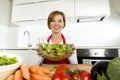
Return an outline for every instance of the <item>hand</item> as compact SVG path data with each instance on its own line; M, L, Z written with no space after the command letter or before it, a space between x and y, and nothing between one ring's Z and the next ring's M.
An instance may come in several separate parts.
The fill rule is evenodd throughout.
M71 44L72 50L69 55L68 57L70 57L73 53L74 55L74 50L76 49L74 45L75 44Z
M37 53L38 55L44 57L42 58L46 57L39 51L39 48L38 48L35 50L39 53Z
M71 46L74 52L75 48L76 49L74 45L75 44L71 44Z

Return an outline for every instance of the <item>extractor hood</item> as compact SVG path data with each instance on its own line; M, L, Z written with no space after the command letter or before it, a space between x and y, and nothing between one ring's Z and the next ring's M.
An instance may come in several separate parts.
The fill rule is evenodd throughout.
M77 22L89 22L98 21L102 21L109 17L110 15L110 7L109 0L75 0L75 17L77 20Z

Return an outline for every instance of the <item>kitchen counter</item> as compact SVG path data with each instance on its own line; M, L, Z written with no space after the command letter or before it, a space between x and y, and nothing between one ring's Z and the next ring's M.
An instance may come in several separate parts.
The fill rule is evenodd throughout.
M67 67L73 70L77 69L82 70L84 70L90 72L92 68L93 65L91 64L65 64ZM49 69L51 71L55 71L56 67L61 65L59 64L44 64L40 65L47 69Z
M120 49L120 46L78 46L75 48L80 49L93 49L91 48L97 49L101 49L99 48L103 49L101 48L105 49L104 48L108 49L106 48L113 49Z
M95 49L100 48L98 49L103 48L116 49L120 49L120 46L76 46L76 49L89 49L94 48ZM36 50L38 48L36 47L0 47L0 50L3 50L1 49L6 50L30 50L28 49L32 50Z
M0 50L36 50L38 48L34 47L3 47L5 48L0 48Z

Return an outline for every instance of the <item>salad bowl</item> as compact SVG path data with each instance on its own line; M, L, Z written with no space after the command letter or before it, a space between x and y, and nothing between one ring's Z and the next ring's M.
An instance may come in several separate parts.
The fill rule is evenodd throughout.
M0 54L0 58L4 58L3 56L6 56L8 59L9 61L9 58L16 58L17 62L16 62L12 64L2 65L0 65L0 80L6 80L8 76L10 76L12 74L19 68L23 61L22 57L18 55L11 53L1 52ZM1 60L2 59L0 59L0 60ZM11 62L10 61L10 63L11 63Z
M72 44L45 44L43 45L39 44L39 51L42 55L43 56L49 60L53 61L57 61L62 60L69 57L71 54L72 56L72 54L74 50L72 47Z

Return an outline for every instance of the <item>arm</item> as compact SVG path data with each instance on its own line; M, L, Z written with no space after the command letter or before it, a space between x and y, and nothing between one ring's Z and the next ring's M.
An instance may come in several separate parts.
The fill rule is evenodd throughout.
M78 64L77 55L75 45L74 41L75 43L74 39L68 36L67 38L66 36L66 41L68 44L72 44L73 52L72 51L73 54L68 58L71 64Z

